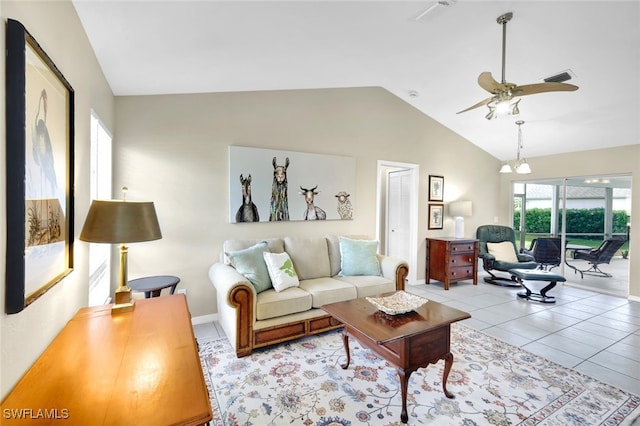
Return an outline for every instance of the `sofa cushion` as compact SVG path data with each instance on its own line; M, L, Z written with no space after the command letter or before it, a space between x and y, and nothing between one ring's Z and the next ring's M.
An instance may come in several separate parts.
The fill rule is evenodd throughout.
M344 237L340 237L341 265L341 270L340 275L350 276L354 275L381 276L380 266L377 254L378 241L374 240L358 240Z
M303 280L300 281L300 288L308 292L312 297L312 307L319 308L326 304L331 303L354 299L357 297L357 292L355 287L349 283L328 277L322 277L324 278L319 278Z
M266 240L248 248L241 250L226 252L225 254L229 257L232 266L252 283L258 293L262 292L272 287L267 267L263 257L263 253L268 250Z
M263 255L268 271L274 289L278 292L290 287L297 287L299 284L299 280L292 262L289 256L286 252L280 253L276 253L264 252Z
M324 237L317 238L291 237L285 237L284 242L285 251L289 254L293 262L296 271L300 280L311 279L322 277L329 277L331 272L330 267L327 243Z
M312 306L312 296L307 292L297 287L291 287L277 293L273 288L260 293L257 297L256 304L256 320L263 320L310 310Z
M268 245L268 251L274 253L280 253L284 252L284 242L282 238L265 238L263 239L248 239L226 240L223 242L222 255L223 256L221 260L223 263L230 264L230 260L226 254L228 252L242 250L253 246L262 241L266 241Z
M381 276L338 276L334 278L346 282L352 285L356 288L358 298L368 297L382 295L380 294L396 291L395 282Z

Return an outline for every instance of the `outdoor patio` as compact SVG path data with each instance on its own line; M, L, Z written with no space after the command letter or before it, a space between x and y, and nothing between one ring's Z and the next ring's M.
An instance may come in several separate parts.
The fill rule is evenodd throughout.
M614 256L609 264L603 264L599 265L601 270L612 275L612 277L595 276L590 274L584 274L584 278L581 278L579 273L564 265L564 271L559 267L552 270L558 272L564 275L567 280L566 285L572 286L578 288L582 288L621 297L628 297L629 291L629 258L625 259L620 256ZM568 258L567 262L579 269L584 270L590 267L587 261Z

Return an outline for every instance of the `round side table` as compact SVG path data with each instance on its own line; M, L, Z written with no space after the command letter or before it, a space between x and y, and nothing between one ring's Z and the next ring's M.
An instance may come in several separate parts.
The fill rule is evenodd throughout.
M177 285L181 279L175 276L161 275L163 276L153 276L140 278L128 281L128 285L132 290L145 293L145 298L156 297L160 296L161 290L165 288L170 288L170 294L173 295Z

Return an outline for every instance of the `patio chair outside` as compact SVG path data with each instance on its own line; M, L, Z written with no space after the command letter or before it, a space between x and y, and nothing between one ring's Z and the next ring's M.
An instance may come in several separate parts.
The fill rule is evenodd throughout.
M614 255L626 241L624 238L608 238L598 248L589 250L575 250L573 258L587 260L591 266L587 269L583 270L577 269L578 271L592 275L606 277L611 277L612 275L599 269L599 265L604 264L609 264Z
M523 253L532 255L538 264L538 268L544 270L550 270L560 265L561 261L561 246L562 248L561 238L557 237L541 237L533 240L530 245L529 249L522 249Z

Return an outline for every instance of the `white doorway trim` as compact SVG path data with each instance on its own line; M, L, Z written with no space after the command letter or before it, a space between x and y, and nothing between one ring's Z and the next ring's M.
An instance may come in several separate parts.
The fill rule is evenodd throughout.
M406 259L409 265L408 284L417 284L418 230L418 206L419 184L419 165L411 163L406 163L382 160L378 160L377 165L376 213L376 235L378 240L383 241L382 237L385 236L384 241L388 232L386 221L386 198L386 175L389 168L408 170L411 175L410 179L411 185L409 205L410 217L410 235L409 239L410 249L410 259Z

